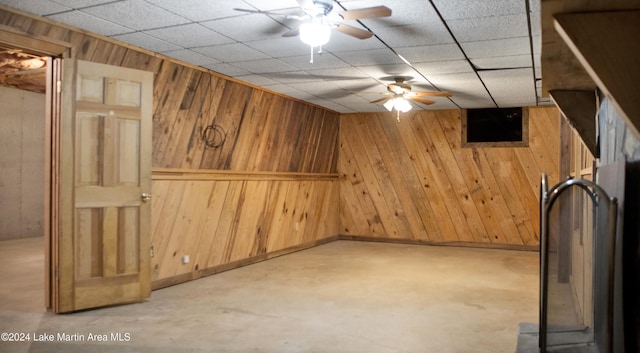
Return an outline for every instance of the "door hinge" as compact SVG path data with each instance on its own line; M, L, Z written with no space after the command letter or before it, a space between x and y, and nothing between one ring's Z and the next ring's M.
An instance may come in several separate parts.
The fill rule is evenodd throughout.
M154 256L154 248L152 245L150 248L150 257L153 258Z
M60 80L59 79L56 83L56 91L58 94L62 92L62 81Z

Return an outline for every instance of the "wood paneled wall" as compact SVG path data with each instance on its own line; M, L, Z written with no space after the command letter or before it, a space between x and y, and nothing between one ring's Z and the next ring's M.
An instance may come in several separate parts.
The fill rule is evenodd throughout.
M77 59L154 72L153 157L154 176L152 191L152 233L151 238L154 287L158 287L175 283L315 244L337 236L339 223L337 178L339 114L243 83L209 71L180 63L165 57L43 19L0 8L0 24L31 37L63 44L70 47L70 56ZM226 141L219 148L207 148L202 139L203 131L211 124L219 125ZM183 255L189 255L190 263L182 264Z
M459 110L411 112L403 115L400 122L388 113L347 114L341 117L339 174L340 180L341 234L354 237L432 243L451 243L490 246L533 248L539 244L539 187L541 172L547 172L551 186L558 181L559 137L559 112L554 108L530 108L529 123L529 147L461 148L461 123Z
M154 113L154 166L179 168L229 170L320 173L336 173L337 164L338 114L216 76L165 61L158 72L154 101L159 102ZM206 148L201 136L208 125L217 124L221 129L213 142L221 142L220 136L224 135L224 144L218 148Z
M309 247L335 238L338 233L338 211L339 193L337 180L320 180L325 176L301 175L265 175L258 177L254 174L246 174L194 171L186 171L180 175L172 172L157 174L154 178L154 196L152 203L154 245L152 263L152 275L156 287L160 287L272 256L283 250ZM185 265L182 261L184 255L189 255L190 262Z

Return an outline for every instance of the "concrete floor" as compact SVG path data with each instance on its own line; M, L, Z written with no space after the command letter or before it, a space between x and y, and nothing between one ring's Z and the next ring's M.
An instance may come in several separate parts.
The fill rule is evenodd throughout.
M515 352L519 322L538 322L538 254L532 252L339 241L205 278L153 292L149 300L142 303L61 315L48 314L43 307L43 273L42 238L0 242L0 256L4 264L0 268L0 332L29 333L32 342L0 342L0 352L274 352L382 352L461 352ZM108 342L64 342L57 339L58 333L84 335L87 340L89 333L108 336ZM33 334L54 334L54 342L33 342ZM120 332L125 342L115 342L109 336Z

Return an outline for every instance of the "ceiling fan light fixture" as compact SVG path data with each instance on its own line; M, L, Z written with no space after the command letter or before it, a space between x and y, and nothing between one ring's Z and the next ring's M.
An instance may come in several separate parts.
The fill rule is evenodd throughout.
M329 42L330 37L331 33L331 28L329 25L318 22L308 22L302 24L299 29L300 37L302 42L312 47L320 47L324 45Z
M392 98L383 103L383 105L388 111L392 111L393 110L395 98Z
M405 113L411 110L412 108L411 104L405 98L401 97L396 97L390 99L383 104L384 107L389 111L396 110L396 111Z

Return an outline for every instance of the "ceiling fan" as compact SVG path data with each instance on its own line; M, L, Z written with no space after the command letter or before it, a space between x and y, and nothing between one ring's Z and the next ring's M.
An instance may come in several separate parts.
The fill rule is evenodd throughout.
M385 6L378 6L344 11L336 13L332 13L333 7L333 0L297 0L303 12L303 15L288 15L275 12L236 8L234 10L243 12L282 16L288 19L298 20L304 22L297 28L295 28L283 34L283 37L291 37L299 35L302 41L311 47L311 58L310 62L313 63L313 53L314 47L318 47L320 54L322 46L329 42L332 28L333 29L359 39L365 39L370 38L373 34L369 31L341 23L342 20L356 20L368 18L372 18L387 17L391 15L392 10Z
M435 101L425 98L429 96L434 97L452 97L451 93L442 91L420 92L411 91L412 88L410 84L406 82L407 78L400 76L398 77L393 77L395 82L387 85L388 92L385 93L386 96L372 101L369 103L377 103L384 102L383 105L388 111L396 110L398 119L399 121L399 112L407 112L413 108L409 100L427 105L434 104Z

